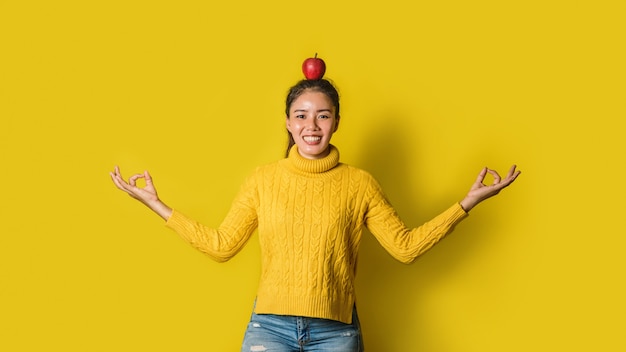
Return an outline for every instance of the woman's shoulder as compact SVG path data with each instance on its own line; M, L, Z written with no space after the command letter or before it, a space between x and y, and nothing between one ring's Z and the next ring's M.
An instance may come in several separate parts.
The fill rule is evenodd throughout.
M350 164L340 163L337 167L341 166L346 173L350 175L351 178L363 182L374 185L378 186L378 182L374 175L367 170Z
M355 165L346 163L345 162L341 162L337 165L343 167L346 171L351 173L358 174L370 177L373 177L371 173L367 170Z
M285 166L287 159L279 159L260 164L253 168L248 174L248 178L265 177L269 175L274 175L279 170L285 168Z

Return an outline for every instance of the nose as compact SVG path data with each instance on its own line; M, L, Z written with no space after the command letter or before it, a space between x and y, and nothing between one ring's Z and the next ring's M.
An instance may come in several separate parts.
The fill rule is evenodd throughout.
M316 118L307 118L306 121L305 128L308 130L316 130L318 129L317 120Z

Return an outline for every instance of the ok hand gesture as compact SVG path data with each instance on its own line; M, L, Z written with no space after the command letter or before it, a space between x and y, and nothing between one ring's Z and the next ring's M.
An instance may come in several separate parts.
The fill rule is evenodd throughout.
M513 165L509 170L507 175L503 180L496 171L486 167L481 170L470 190L464 199L460 203L464 210L468 212L476 205L485 200L498 194L503 189L507 187L518 177L521 172L518 169L516 172L516 165ZM493 182L489 185L484 184L484 180L488 172L494 178Z
M171 214L172 210L162 202L159 198L151 177L147 170L143 172L145 173L132 175L127 182L123 179L118 166L115 166L114 171L109 173L112 179L117 188L125 192L142 203L147 206L165 219L168 219ZM146 184L144 187L137 186L137 180L144 179Z

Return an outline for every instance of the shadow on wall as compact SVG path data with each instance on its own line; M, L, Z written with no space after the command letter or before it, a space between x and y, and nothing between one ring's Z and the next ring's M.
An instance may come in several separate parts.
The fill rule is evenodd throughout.
M409 266L395 260L383 249L370 232L365 230L360 248L357 281L357 303L367 350L388 352L405 351L410 344L411 350L422 351L440 350L441 342L428 335L428 331L437 330L428 320L421 297L426 297L434 285L472 254L472 249L485 239L475 235L477 223L472 224L466 220L460 224L454 232ZM422 167L418 156L428 151L428 146L420 146L421 150L410 150L407 141L415 145L415 138L419 138L419 131L408 131L401 126L402 117L388 115L373 121L384 121L373 130L362 150L357 166L369 171L379 182L400 216L409 227L417 227L461 199L451 199L447 194L438 199L425 199L421 194L427 186L420 177L420 171L436 172L436 167ZM460 231L470 235L465 236L456 236Z

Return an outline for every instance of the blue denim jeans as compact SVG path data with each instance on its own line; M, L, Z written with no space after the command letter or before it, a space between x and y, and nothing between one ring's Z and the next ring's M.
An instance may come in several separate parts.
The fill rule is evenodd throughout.
M324 319L266 314L252 314L245 334L241 352L311 352L315 351L334 352L363 352L363 344L358 317L355 309L353 310L352 325L336 321Z

